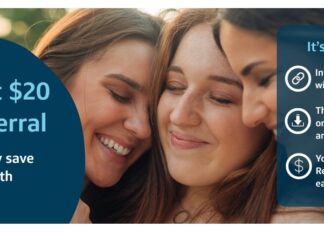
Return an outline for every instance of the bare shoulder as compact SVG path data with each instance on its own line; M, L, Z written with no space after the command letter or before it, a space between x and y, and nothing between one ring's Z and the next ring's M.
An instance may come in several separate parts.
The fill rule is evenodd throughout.
M279 206L273 216L272 215L271 223L324 223L324 208L322 207L283 207Z
M89 216L90 214L90 209L88 205L81 200L79 200L77 207L71 220L70 223L91 223Z

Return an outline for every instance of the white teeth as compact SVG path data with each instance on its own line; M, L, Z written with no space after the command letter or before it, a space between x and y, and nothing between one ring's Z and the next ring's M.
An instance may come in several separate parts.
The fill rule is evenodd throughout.
M118 143L115 143L113 147L114 150L118 151L119 145Z
M114 141L113 140L109 140L108 147L111 148L114 146Z
M127 155L129 153L129 149L125 148L124 147L123 154L123 155Z
M123 147L119 145L118 150L117 148L117 152L123 152Z
M120 144L116 143L114 140L106 138L107 137L101 136L100 135L99 141L108 148L111 149L118 154L121 155L125 156L125 155L129 154L130 150L130 149L125 147Z

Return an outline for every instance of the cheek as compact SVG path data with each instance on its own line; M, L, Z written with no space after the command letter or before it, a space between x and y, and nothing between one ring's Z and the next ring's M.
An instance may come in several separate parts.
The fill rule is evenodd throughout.
M259 147L268 134L268 132L265 128L261 127L255 128L250 128L244 125L241 119L241 109L236 109L229 112L224 112L212 115L215 118L211 119L209 127L214 137L217 141L221 150L223 151L226 156L236 156L235 158L249 159L257 150L258 152Z
M168 122L171 108L170 105L170 100L168 95L164 93L163 93L161 97L160 98L157 110L157 119L159 128L162 133L164 128Z
M232 139L232 142L234 142L238 149L243 150L243 152L249 152L257 146L260 141L259 140L263 139L264 135L264 134L268 133L266 129L260 126L255 128L252 128L248 127L242 122L240 114L238 114L234 117L233 115L232 119L228 117L228 122L231 122L230 127L228 124L227 136Z
M214 113L208 115L210 120L208 125L213 135L220 143L224 143L225 146L231 145L239 139L241 134L245 131L245 127L243 124L241 120L241 112L235 111L229 111L231 112L223 111L218 111L217 113L213 112Z
M233 156L237 156L237 167L239 168L243 166L253 158L257 157L257 154L261 153L265 146L268 142L271 134L264 126L259 126L255 128L250 128L242 124L236 124L238 125L233 125L231 133L232 139L232 144L235 143L235 147L231 149Z
M81 108L82 112L80 117L81 119L84 136L86 147L91 146L92 142L95 138L97 132L101 132L103 130L116 128L118 125L119 129L125 117L125 113L129 112L125 106L115 101L107 94L103 94L103 95L99 93L90 95L89 93L83 98L85 98Z
M274 81L268 88L265 94L265 98L264 99L267 104L269 109L273 112L276 113L277 109L277 88L276 81Z

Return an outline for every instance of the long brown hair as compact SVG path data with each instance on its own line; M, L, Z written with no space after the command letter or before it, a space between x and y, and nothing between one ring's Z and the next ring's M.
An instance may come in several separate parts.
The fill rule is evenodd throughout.
M105 52L106 48L121 40L133 38L143 40L154 46L157 43L163 22L160 18L151 16L145 13L135 9L78 9L67 15L51 27L49 31L43 36L34 50L34 53L53 70L60 79L65 82L78 72L81 66L87 61ZM135 194L140 195L142 189L146 178L149 161L149 152L147 152L136 162L129 168L118 183L112 187L108 188L100 188L90 182L86 186L81 198L90 206L91 211L90 218L92 222L126 222L133 218L137 210L137 206L139 199Z
M177 204L182 198L184 194L183 189L180 184L174 181L169 174L158 134L157 113L157 108L159 100L163 90L168 68L184 35L194 26L203 23L208 23L213 24L217 17L217 10L213 9L196 9L192 10L185 10L163 28L159 44L159 51L155 63L154 77L152 87L151 109L150 114L154 134L152 151L151 164L148 174L148 180L139 207L137 215L132 222L157 223L165 221ZM275 142L270 140L262 148L263 153L257 156L243 168L232 173L216 186L212 194L211 200L215 210L221 214L222 218L222 222L233 222L262 223L269 222L274 209L276 206L275 191L276 163L274 153Z
M90 60L93 56L103 52L106 48L114 43L124 39L134 38L144 40L153 45L157 42L160 31L162 20L135 9L114 9L79 9L68 14L51 27L40 40L34 49L34 53L54 71L59 78L65 81L75 74L86 60Z

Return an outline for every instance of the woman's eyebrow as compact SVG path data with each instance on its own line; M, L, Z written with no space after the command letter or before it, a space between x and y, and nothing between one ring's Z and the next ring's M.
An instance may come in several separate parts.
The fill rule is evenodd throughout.
M210 75L209 77L208 75L208 80L212 80L225 83L231 85L237 86L238 88L243 89L243 87L241 83L235 79L218 75ZM176 72L184 75L184 72L181 67L180 67L176 65L171 65L168 69L168 71Z
M224 83L238 87L239 89L243 89L243 87L241 83L235 79L227 77L216 75L211 75L207 78L210 80L211 80Z
M142 86L138 83L132 79L122 74L118 74L112 73L113 74L109 74L105 75L106 78L115 79L116 79L125 83L132 88L140 92L144 90L144 87Z
M267 62L265 61L259 61L252 63L246 66L241 70L241 74L242 76L246 76L250 74L253 68L260 64Z
M168 73L169 71L181 73L183 76L184 74L184 73L181 67L176 65L171 65L168 69Z

